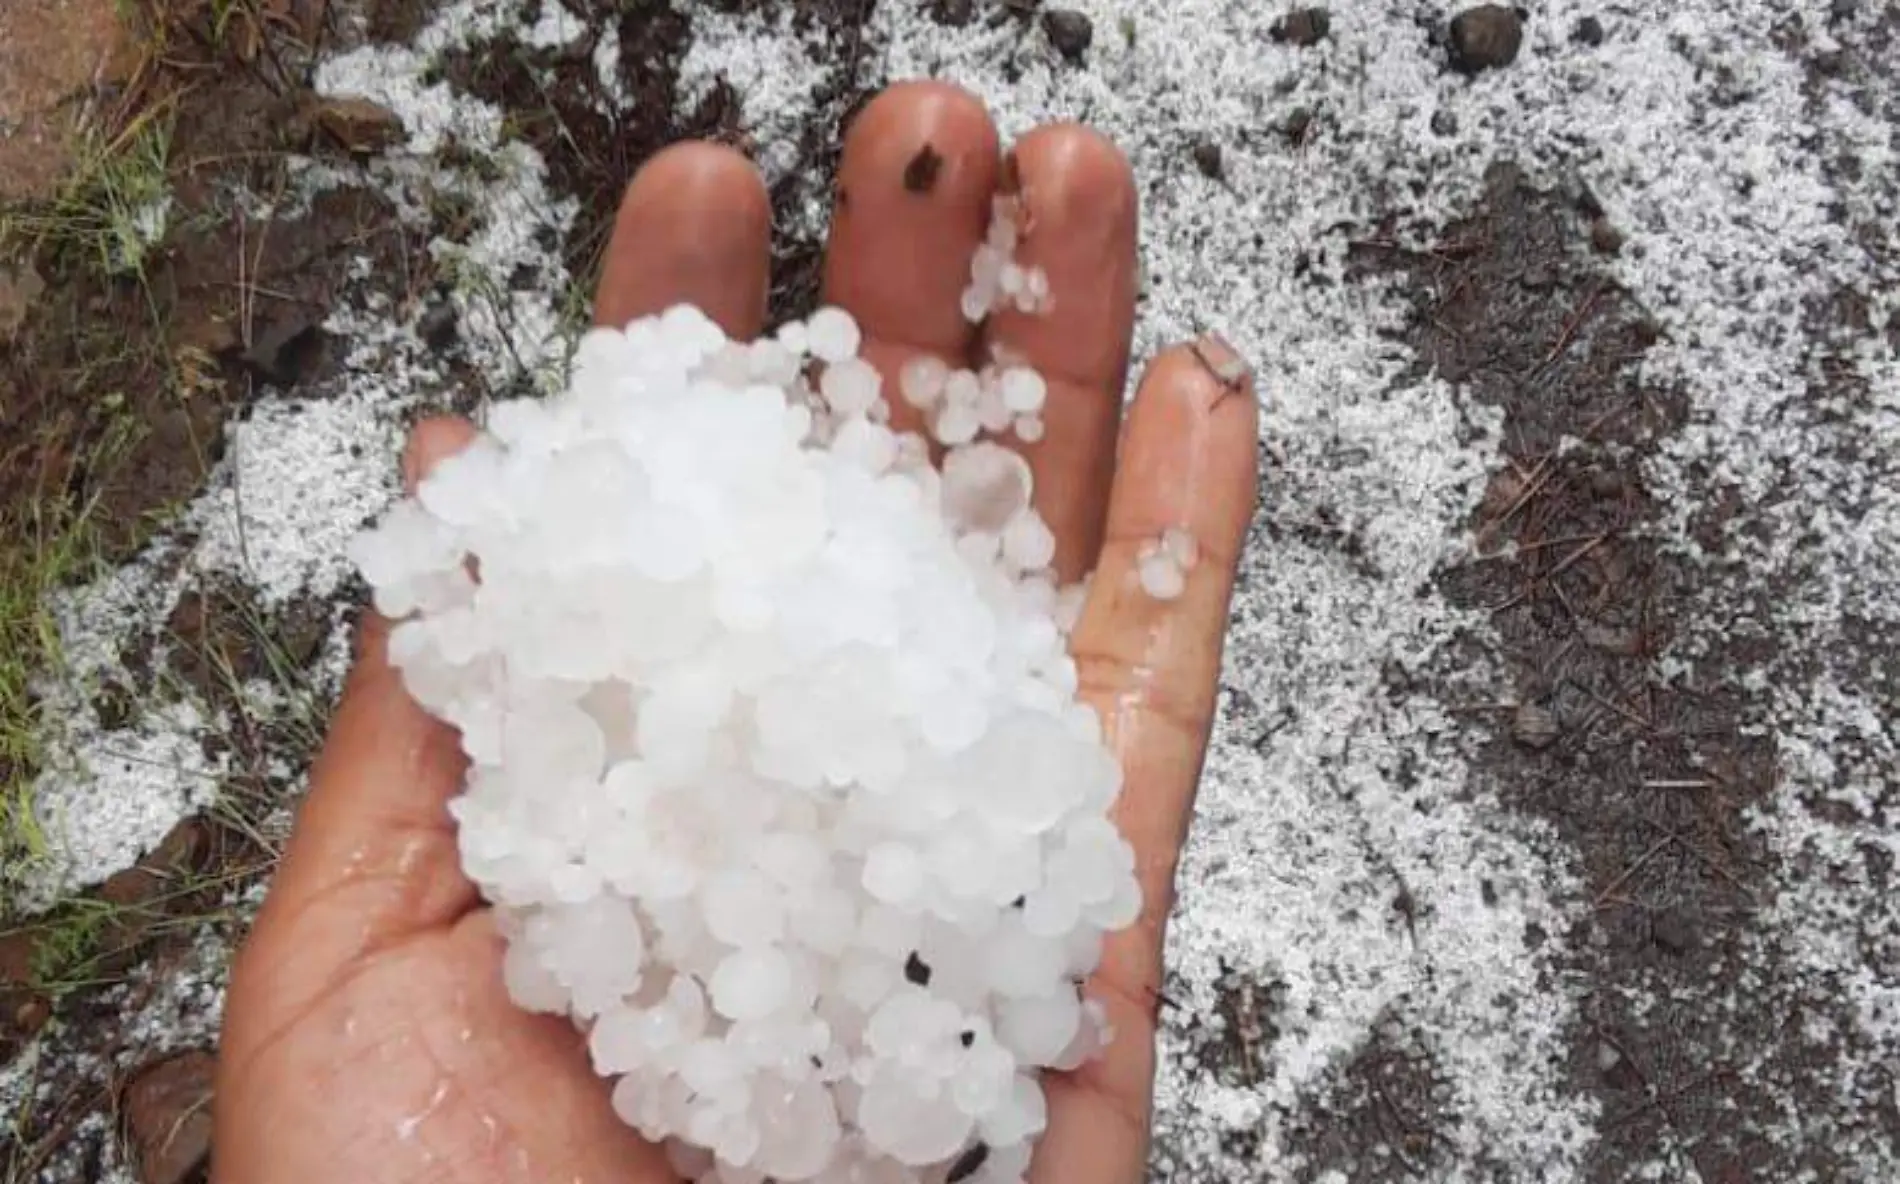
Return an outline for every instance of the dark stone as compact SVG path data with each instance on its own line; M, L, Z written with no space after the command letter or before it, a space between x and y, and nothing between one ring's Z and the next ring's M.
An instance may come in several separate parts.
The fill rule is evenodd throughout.
M1591 230L1591 241L1593 249L1601 254L1613 256L1620 252L1625 240L1623 234L1604 218L1598 218L1593 222Z
M932 18L939 24L948 27L965 27L973 17L974 7L973 0L936 0L931 9Z
M1050 41L1064 58L1072 62L1081 61L1092 43L1093 33L1092 20L1086 15L1073 9L1052 9L1043 14L1043 27Z
M1679 956L1696 949L1700 944L1698 928L1693 917L1680 908L1669 908L1656 912L1651 921L1651 939L1658 948L1669 954Z
M1276 41L1303 47L1314 45L1330 34L1330 14L1325 8L1305 8L1292 11L1275 21L1270 28L1270 34Z
M101 730L111 731L126 727L135 717L135 701L130 690L117 681L107 680L91 702Z
M985 1143L977 1142L968 1148L953 1162L945 1179L947 1184L958 1184L972 1176L981 1169L988 1157L989 1149Z
M351 155L361 157L381 153L406 142L406 133L400 117L381 105L359 97L342 96L323 99L315 108L312 115L315 126L331 141Z
M1570 39L1575 43L1591 47L1601 46L1605 38L1605 29L1600 19L1594 16L1588 16L1579 20L1573 28Z
M1309 137L1314 121L1314 114L1310 109L1302 107L1294 110L1287 117L1281 129L1289 142L1296 147L1303 146Z
M185 1184L207 1161L212 1140L211 1107L215 1061L207 1052L190 1052L146 1068L127 1085L122 1104L129 1140L138 1165L140 1184Z
M1523 32L1522 18L1516 10L1502 5L1486 4L1469 9L1454 17L1448 28L1447 47L1453 67L1471 75L1486 69L1502 68L1513 63L1522 45Z
M920 957L917 952L913 951L909 954L904 967L904 973L908 982L920 986L928 986L932 976L932 970Z
M459 328L457 312L452 302L443 298L427 307L418 321L418 333L429 346L438 350L447 348L456 341Z
M263 328L254 338L251 346L240 354L236 361L257 379L267 384L285 388L293 387L307 375L324 355L328 339L315 316L300 311L286 314Z
M1859 5L1857 0L1832 0L1829 9L1829 21L1835 23L1843 23L1852 20L1857 13Z
M1210 139L1202 139L1195 142L1191 150L1192 157L1196 167L1202 174L1210 178L1219 179L1224 175L1223 151L1220 145Z
M1450 111L1441 109L1435 112L1431 118L1430 125L1433 132L1442 136L1451 136L1456 134L1459 126L1456 116Z

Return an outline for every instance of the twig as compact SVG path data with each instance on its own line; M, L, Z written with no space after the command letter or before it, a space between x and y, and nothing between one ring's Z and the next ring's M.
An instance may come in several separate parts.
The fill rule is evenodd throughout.
M1543 359L1526 377L1527 381L1538 376L1551 366L1569 347L1577 333L1607 289L1607 285L1599 283L1589 294L1564 326L1557 340Z
M1622 886L1651 860L1669 846L1673 841L1672 837L1664 836L1628 866L1600 892L1592 905L1600 908L1606 899Z

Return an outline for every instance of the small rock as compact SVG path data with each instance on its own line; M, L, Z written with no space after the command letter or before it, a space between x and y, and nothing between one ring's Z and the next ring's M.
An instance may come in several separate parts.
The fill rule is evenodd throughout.
M1305 8L1292 11L1275 21L1270 28L1270 35L1276 41L1302 47L1314 45L1330 34L1330 13L1325 8Z
M459 324L457 312L452 302L446 299L441 299L427 307L417 322L417 330L424 342L434 349L442 350L447 348L457 340Z
M210 1151L212 1130L211 1107L215 1060L208 1052L192 1052L159 1063L140 1072L126 1088L122 1104L128 1135L138 1164L140 1184L182 1184L205 1163Z
M1598 218L1591 225L1591 243L1594 250L1601 254L1615 256L1620 252L1625 241L1624 235L1606 219Z
M1829 9L1829 20L1833 23L1842 23L1850 21L1854 18L1858 10L1858 0L1832 0Z
M346 151L357 156L374 155L403 144L407 137L400 116L369 99L347 96L322 99L313 110L315 126Z
M1084 13L1071 9L1051 9L1043 15L1043 27L1051 43L1068 61L1077 62L1083 58L1092 43L1093 27L1091 19Z
M1600 19L1594 16L1586 16L1578 21L1572 30L1571 39L1575 43L1591 47L1600 46L1605 38L1605 29Z
M1433 132L1442 136L1451 136L1457 133L1459 125L1456 116L1450 111L1441 109L1434 113L1429 124Z
M931 15L938 24L948 27L960 28L968 25L973 16L974 8L973 0L935 0L931 8Z
M1512 722L1512 737L1518 744L1533 750L1542 750L1554 743L1560 733L1560 728L1556 717L1547 709L1532 703L1523 703L1515 710Z
M274 322L265 325L254 337L251 346L238 357L239 363L261 381L283 388L294 387L323 355L328 339L317 317L301 311L287 313Z
M1522 19L1515 9L1501 5L1487 4L1468 9L1452 19L1448 29L1447 46L1453 66L1462 72L1473 74L1486 69L1502 68L1514 62L1522 43L1523 34Z
M134 866L120 870L107 878L97 891L101 900L110 904L132 908L140 906L160 895L163 890L163 877L143 867Z
M1295 147L1304 146L1312 129L1314 121L1314 113L1310 109L1302 107L1294 110L1288 115L1282 126L1282 130L1288 141Z
M1203 175L1213 179L1221 179L1224 175L1223 153L1221 146L1213 140L1203 138L1195 142L1191 150L1192 158L1197 168Z
M52 1017L52 1008L50 1002L42 995L35 994L27 997L15 1008L12 1018L13 1027L22 1036L31 1037L40 1031Z
M1667 908L1656 912L1651 921L1651 939L1657 947L1669 954L1679 956L1698 948L1700 944L1698 929L1694 919L1685 911L1678 908Z

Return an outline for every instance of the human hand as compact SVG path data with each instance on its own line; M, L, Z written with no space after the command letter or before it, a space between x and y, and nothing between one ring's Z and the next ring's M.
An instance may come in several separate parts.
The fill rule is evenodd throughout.
M1078 126L1043 127L1023 138L1005 162L989 117L973 97L941 84L903 84L878 97L854 124L845 146L824 279L826 301L848 309L865 329L864 353L893 385L900 366L921 350L967 366L987 344L1006 344L1049 378L1045 438L1022 448L1034 471L1036 506L1058 536L1056 563L1064 582L1098 571L1072 642L1083 696L1097 709L1126 776L1116 819L1136 851L1145 904L1137 924L1111 938L1087 991L1103 1004L1117 1036L1102 1058L1073 1073L1046 1076L1049 1121L1031 1169L1035 1184L1134 1184L1147 1158L1163 928L1208 733L1235 564L1254 502L1256 406L1238 358L1216 339L1168 350L1152 363L1125 418L1121 401L1135 307L1137 201L1127 163L1111 144ZM614 1115L579 1034L564 1020L519 1010L502 987L502 940L460 865L448 803L465 771L455 733L416 707L385 658L386 623L369 617L359 655L283 862L231 977L216 1098L214 1184L397 1181L676 1184L663 1155ZM680 145L653 158L633 182L618 217L597 296L596 320L616 326L683 301L699 305L737 339L755 337L765 319L770 208L760 177L741 156L709 145ZM1000 312L980 331L964 320L958 301L999 184L1021 188L1031 225L1017 257L1047 271L1054 308L1038 316ZM1160 602L1142 593L1134 574L1139 546L1175 525L1189 529L1202 552L1179 598ZM410 481L471 439L467 423L438 419L416 429L403 460ZM916 413L892 399L896 424Z

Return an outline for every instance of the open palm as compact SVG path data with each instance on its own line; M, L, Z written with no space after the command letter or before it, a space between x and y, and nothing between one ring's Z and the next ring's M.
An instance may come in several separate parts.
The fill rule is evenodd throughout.
M1051 1117L1031 1170L1036 1184L1127 1184L1142 1178L1147 1152L1163 924L1206 742L1236 557L1254 501L1256 408L1239 360L1215 338L1170 350L1154 361L1125 417L1123 402L1136 288L1136 197L1126 160L1100 136L1074 125L1038 128L1005 157L982 104L950 86L906 83L867 106L846 141L825 271L825 300L853 312L865 330L864 354L888 379L920 351L963 366L1002 345L1049 377L1045 438L1022 449L1035 472L1036 506L1058 536L1056 567L1066 581L1097 570L1072 646L1083 695L1097 708L1126 775L1116 820L1137 851L1146 909L1134 928L1111 939L1088 991L1105 1006L1117 1037L1104 1059L1047 1081ZM664 1156L618 1120L572 1026L516 1009L501 984L501 942L474 888L461 874L447 804L464 770L456 736L410 701L384 654L387 624L372 617L283 863L232 976L222 1041L213 1169L216 1184L425 1181L674 1184ZM757 335L765 314L771 210L759 176L739 155L692 143L660 153L635 178L619 214L596 300L596 320L616 326L679 302L697 303L737 339ZM978 331L963 318L959 298L999 187L1019 191L1029 216L1019 259L1048 273L1054 308L1038 316L1001 312ZM1203 554L1179 598L1159 602L1141 593L1135 571L1139 545L1175 525L1192 531ZM471 438L467 423L439 419L418 427L403 460L410 481Z

